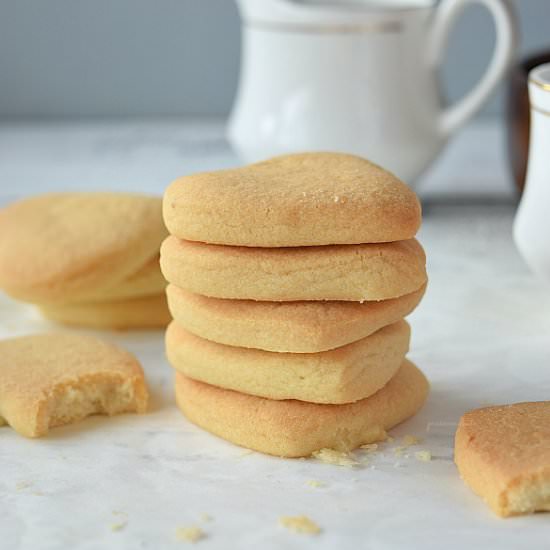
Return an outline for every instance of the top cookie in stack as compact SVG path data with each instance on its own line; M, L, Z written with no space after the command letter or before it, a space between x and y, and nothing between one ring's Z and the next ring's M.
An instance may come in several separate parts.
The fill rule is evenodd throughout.
M239 169L194 175L178 179L166 191L162 211L170 235L161 246L161 268L169 284L167 295L174 321L167 331L167 354L177 373L176 392L180 406L191 420L211 431L244 446L283 456L304 456L324 446L346 450L380 438L387 429L416 412L426 397L428 384L422 374L404 358L409 344L409 327L402 319L420 302L426 286L425 254L414 237L421 223L421 209L415 194L392 174L362 158L337 153L310 153L284 156ZM264 411L255 423L249 421L250 410ZM312 420L312 414L324 418L324 427ZM208 407L215 398L218 408Z
M394 242L413 238L421 225L421 208L415 193L391 173L364 159L353 155L330 153L307 153L279 157L237 169L198 174L176 180L165 192L163 212L165 223L170 233L182 239L215 244L254 247L286 247Z

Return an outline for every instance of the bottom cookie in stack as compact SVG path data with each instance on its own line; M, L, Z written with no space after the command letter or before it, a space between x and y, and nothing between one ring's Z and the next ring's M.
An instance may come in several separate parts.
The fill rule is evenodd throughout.
M337 405L311 403L297 400L273 400L220 388L194 380L178 372L176 376L175 388L177 403L188 419L209 432L242 446L268 454L284 457L303 457L323 448L330 448L341 451L349 451L362 445L385 439L386 431L415 414L421 408L428 394L429 384L422 372L410 361L404 360L394 377L379 391L367 398L352 403Z

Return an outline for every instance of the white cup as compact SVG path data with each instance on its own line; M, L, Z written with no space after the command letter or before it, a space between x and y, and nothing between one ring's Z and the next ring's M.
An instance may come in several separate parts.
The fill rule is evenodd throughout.
M240 84L228 128L228 137L239 154L248 162L284 153L308 150L342 151L362 155L391 170L407 182L414 182L436 156L450 135L480 108L503 75L511 59L515 44L514 20L508 3L503 0L443 0L436 9L434 1L422 0L378 3L366 2L267 0L238 0L243 26ZM442 107L440 87L437 73L451 28L465 6L473 3L483 4L493 16L496 29L496 44L491 62L478 84L458 103L447 108Z
M525 186L514 224L514 236L517 247L525 260L533 272L542 278L550 281L550 62L532 69L529 74L530 122L529 151Z

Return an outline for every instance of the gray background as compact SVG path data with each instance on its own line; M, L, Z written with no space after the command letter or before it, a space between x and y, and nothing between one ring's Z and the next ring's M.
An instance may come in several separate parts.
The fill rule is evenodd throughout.
M41 117L48 118L102 116L199 115L227 115L236 90L239 62L240 41L238 12L233 0L0 0L0 119ZM491 18L481 7L469 7L453 34L442 76L448 99L456 99L476 81L488 60L494 39ZM550 0L516 0L515 5L520 20L521 44L519 55L550 47ZM481 114L494 114L503 110L501 89Z

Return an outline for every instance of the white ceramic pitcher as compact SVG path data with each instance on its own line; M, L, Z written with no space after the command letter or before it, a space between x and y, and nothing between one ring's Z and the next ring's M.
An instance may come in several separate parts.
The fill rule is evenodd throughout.
M248 162L287 152L310 150L328 150L355 153L366 157L393 171L407 182L412 183L435 157L449 136L476 112L487 98L507 68L515 46L514 19L506 0L444 0L436 7L432 0L406 0L375 3L371 1L305 0L237 0L243 24L240 84L229 124L228 136L236 150ZM493 16L496 28L496 45L492 59L481 81L459 103L447 108L442 106L437 70L443 57L447 38L454 22L466 5L473 3L483 4Z
M535 68L529 73L530 123L529 152L525 188L515 221L514 228L514 235L517 246L530 268L541 277L550 281L550 63Z

